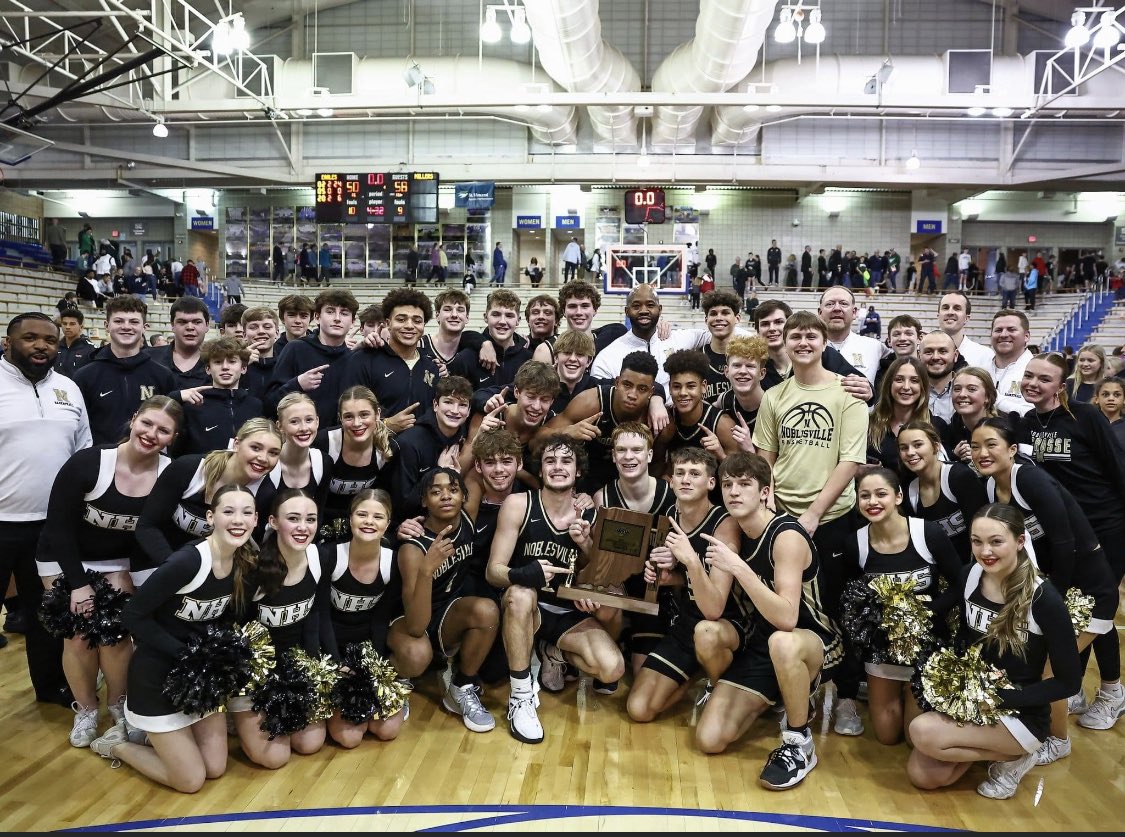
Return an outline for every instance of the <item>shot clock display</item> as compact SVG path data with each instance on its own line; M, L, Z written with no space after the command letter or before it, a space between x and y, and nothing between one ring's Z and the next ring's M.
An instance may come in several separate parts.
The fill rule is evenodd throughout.
M663 224L666 220L666 210L665 193L663 189L655 188L626 189L625 196L625 224Z
M398 224L437 223L439 175L435 172L398 172L340 173L318 173L315 184L315 206L317 223L349 223Z

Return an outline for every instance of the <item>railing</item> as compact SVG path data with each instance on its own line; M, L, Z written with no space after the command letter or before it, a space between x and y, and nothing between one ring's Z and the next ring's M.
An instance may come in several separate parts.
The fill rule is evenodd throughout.
M1046 343L1050 351L1058 350L1065 346L1070 344L1075 334L1083 328L1089 319L1096 315L1100 311L1100 307L1107 294L1106 290L1099 288L1086 294L1071 310L1070 314L1048 336Z

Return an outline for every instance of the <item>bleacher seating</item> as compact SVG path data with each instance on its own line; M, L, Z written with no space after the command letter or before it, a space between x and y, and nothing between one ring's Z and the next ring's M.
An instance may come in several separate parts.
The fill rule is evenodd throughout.
M28 267L5 265L0 261L0 317L5 322L17 313L31 309L57 314L56 303L65 293L74 289L75 275ZM900 314L910 314L918 319L926 330L936 326L937 295L901 294L856 299L860 306L872 302L881 316L884 338L890 320ZM1065 319L1082 298L1076 294L1055 294L1042 296L1032 318L1032 343L1045 343L1057 325ZM282 296L298 291L314 297L319 289L315 287L296 288L291 285L279 287L264 279L244 282L243 304L275 307ZM380 301L389 291L403 285L395 280L349 280L334 280L333 286L351 289L362 306ZM973 296L973 315L966 332L975 340L987 344L992 313L999 308L999 296ZM704 327L702 312L691 310L686 297L666 293L663 298L664 315L675 327ZM1108 350L1125 342L1125 308L1118 308L1094 338ZM796 310L816 310L817 295L809 292L772 289L758 292L759 299L780 298ZM603 302L594 325L623 321L625 296L603 293ZM169 331L169 302L162 298L156 302L148 300L150 333ZM472 294L471 327L483 328L483 301L491 289L486 280ZM508 288L516 290L525 301L536 293L557 294L558 284L545 284L535 291L528 285L507 284ZM104 329L95 308L88 306L82 309L87 315L87 331L98 337ZM418 288L432 298L442 291L437 287L420 283ZM864 312L862 308L852 327L857 331L862 323Z

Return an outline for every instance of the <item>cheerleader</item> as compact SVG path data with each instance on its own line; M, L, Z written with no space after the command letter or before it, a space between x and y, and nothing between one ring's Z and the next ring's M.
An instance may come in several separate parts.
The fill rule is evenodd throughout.
M916 357L908 356L895 359L884 374L876 403L871 412L868 435L868 461L896 471L903 467L899 457L897 438L902 427L913 421L931 422L941 431L946 430L946 423L941 419L930 415L928 396L930 387L928 374L923 364Z
M1006 418L986 419L974 432L972 444L974 461L986 481L989 502L1007 502L1019 508L1026 517L1029 553L1058 590L1064 592L1073 586L1082 594L1095 598L1090 623L1078 636L1079 652L1090 645L1096 635L1113 631L1118 597L1104 553L1090 524L1072 495L1043 469L1032 465L1016 464L1016 435ZM1038 763L1047 764L1070 755L1071 748L1067 730L1067 702L1052 707L1050 737L1044 741Z
M987 497L983 483L969 466L960 462L948 463L941 460L942 445L939 434L932 424L925 422L908 422L900 431L898 437L899 454L905 471L913 475L905 491L904 514L936 522L950 539L962 564L968 563L971 559L968 523L979 509L987 503Z
M1090 404L1070 401L1065 383L1067 363L1059 353L1040 354L1028 362L1021 384L1021 393L1034 408L1023 416L1016 427L1016 437L1022 451L1028 454L1071 493L1093 528L1109 565L1111 577L1119 584L1125 573L1125 521L1120 514L1125 501L1125 464L1112 429L1098 408ZM1080 715L1079 724L1087 728L1103 730L1112 728L1125 710L1125 693L1120 682L1120 647L1115 631L1097 634L1092 644L1099 666L1102 682L1093 704L1087 704L1083 690L1069 700L1069 713ZM1079 355L1079 363L1089 348L1085 346ZM1088 660L1089 651L1083 651L1084 665Z
M971 447L971 433L983 420L997 415L996 404L997 392L990 372L978 367L966 367L957 372L954 377L951 394L954 415L942 436L943 445L955 459L968 464L972 462Z
M323 507L329 484L331 463L323 451L313 447L319 428L319 418L313 400L302 392L285 395L279 403L277 425L283 440L277 463L263 482L257 493L259 508L268 509L276 492L288 488L296 488L304 491L315 499L319 508ZM261 542L265 534L266 519L261 519L256 541Z
M914 786L924 789L937 789L954 784L975 761L989 760L988 777L976 791L987 798L1006 799L1014 795L1022 777L1036 764L1036 754L1050 733L1050 704L1074 693L1082 679L1069 615L1059 592L1050 582L1040 579L1026 547L1025 520L1019 510L1007 504L990 504L978 512L971 525L971 543L975 562L962 570L955 591L960 610L959 636L982 647L982 659L1006 673L1013 688L999 690L999 708L1013 711L990 726L962 724L937 711L926 712L911 721L910 734L914 747L907 764L907 774Z
M208 536L211 531L206 514L212 497L219 486L227 484L243 486L255 497L263 481L276 465L281 449L281 435L272 421L264 418L253 418L244 423L236 435L232 450L213 451L205 455L195 454L180 457L161 473L145 503L137 525L138 559L132 567L133 585L138 585L172 552L193 541Z
M263 544L254 578L257 588L246 610L247 616L267 626L277 659L293 649L301 648L314 657L319 656L321 645L320 613L316 605L324 574L319 553L314 543L318 520L317 507L312 498L298 489L287 488L275 494L270 510L269 531ZM292 735L277 735L271 739L262 728L264 713L254 712L252 696L238 696L227 702L243 749L252 762L269 769L276 769L286 764L292 752L313 754L323 746L326 734L324 721L314 721Z
M338 407L341 426L321 433L317 440L317 447L325 452L331 463L331 474L323 507L325 519L321 523L320 540L327 542L346 540L350 504L354 496L363 490L377 487L385 479L381 473L393 454L391 438L387 425L380 418L380 407L377 398L369 388L359 385L347 388L339 398Z
M85 572L90 569L101 574L112 588L131 593L130 560L136 549L134 531L147 495L170 460L160 452L173 443L184 413L177 402L160 394L143 401L129 423L127 439L117 445L103 445L78 451L62 466L52 486L45 523L35 560L44 585L49 590L61 573L70 589L70 612L82 616L92 615L94 607L93 590ZM109 713L115 725L124 722L124 698L132 644L127 636L115 644L89 647L83 635L64 638L62 660L64 673L74 698L75 717L69 740L74 747L87 747L97 736L98 714L97 679L99 669L105 675Z
M463 509L467 490L458 471L438 466L427 472L420 486L421 505L426 512L422 535L408 538L399 546L397 559L402 582L403 615L392 621L388 642L401 673L410 678L424 673L437 650L446 658L457 657L442 703L447 711L461 716L466 727L475 732L488 732L495 728L495 719L481 703L477 676L497 636L500 618L498 603L491 598L466 594L466 578L473 554L474 522Z
M938 592L937 581L939 575L952 585L957 581L962 565L950 540L938 524L901 514L903 495L897 475L889 469L879 468L864 475L857 484L858 509L868 523L844 542L845 560L850 567L857 566L866 579L887 575L896 581L914 580L916 594L933 596ZM884 745L897 744L907 732L910 723L920 712L909 690L909 684L914 670L912 665L864 661L868 684L868 703L877 740Z
M209 625L230 625L232 612L244 602L257 555L250 538L257 519L254 497L244 486L224 485L215 491L207 515L210 533L206 539L184 547L167 557L131 599L123 612L123 621L137 644L129 668L125 716L129 725L147 733L150 747L130 742L123 727L117 724L90 745L92 750L104 758L125 762L155 781L187 794L200 790L207 778L217 778L225 772L227 759L227 732L224 714L190 715L179 711L162 692L169 671L191 639L205 633Z
M401 605L401 580L394 571L394 552L382 542L391 521L392 507L390 497L384 490L365 489L353 497L349 519L351 540L340 544L323 544L319 547L324 565L330 569L330 613L335 645L341 650L350 644L369 641L380 655L387 656L387 633L391 608ZM367 731L383 742L397 737L409 713L408 704L396 713L387 719L373 718L365 723L350 723L337 710L327 724L328 735L345 750L358 747Z

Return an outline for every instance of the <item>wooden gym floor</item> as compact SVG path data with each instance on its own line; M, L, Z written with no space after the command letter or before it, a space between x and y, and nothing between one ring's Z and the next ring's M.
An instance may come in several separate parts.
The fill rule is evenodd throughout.
M522 745L508 734L505 718L507 684L485 690L485 704L497 717L497 730L475 735L441 708L438 674L421 678L411 701L411 716L399 740L383 744L370 739L350 753L329 744L313 756L295 756L287 766L273 773L250 765L233 739L227 774L191 796L165 790L125 766L115 770L89 750L74 749L67 741L72 715L67 709L34 703L26 674L22 637L8 634L11 644L0 652L0 829L7 831L57 830L388 831L816 831L972 829L988 831L1119 830L1125 803L1125 722L1104 733L1083 730L1072 717L1073 756L1052 766L1032 769L1010 801L986 800L975 793L985 768L976 765L955 788L927 793L914 790L904 775L907 746L882 747L871 736L851 739L833 734L821 704L813 723L819 764L801 786L774 794L759 787L757 777L770 750L778 744L777 723L769 712L731 752L706 758L694 748L691 728L696 710L686 701L667 717L647 726L630 723L624 711L625 685L613 697L595 694L585 679L558 696L543 693L540 714L548 737L540 746ZM1087 677L1088 694L1097 685Z

